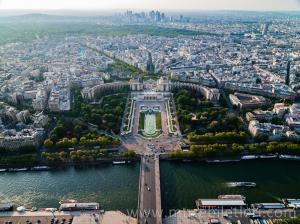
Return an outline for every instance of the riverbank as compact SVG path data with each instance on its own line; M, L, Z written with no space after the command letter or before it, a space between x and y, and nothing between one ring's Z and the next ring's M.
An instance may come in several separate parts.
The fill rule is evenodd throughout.
M244 154L246 155L227 157L206 157L202 158L192 157L182 157L178 156L178 157L170 155L162 155L161 158L163 160L175 161L190 162L198 162L217 163L238 162L240 162L244 160L248 160L267 159L272 159L287 160L300 161L300 156L295 155L275 154L250 154L248 155Z
M240 162L246 160L268 159L269 160L273 159L274 160L283 160L300 161L300 156L294 155L273 154L257 155L252 154L239 156L227 157L215 157L211 158L207 157L206 158L182 157L175 157L169 154L160 154L160 161L178 161L186 163L190 162L194 162L219 163ZM141 158L137 154L137 156L131 158L125 157L113 157L100 159L92 161L84 161L78 162L70 161L53 163L49 163L43 162L30 165L26 164L0 164L0 173L2 169L11 169L26 168L29 170L37 166L48 166L52 169L64 167L98 165L108 163L112 163L115 161L122 161L122 163L127 164L133 162L139 162Z
M86 161L78 162L70 161L54 163L50 163L42 162L34 164L29 165L27 164L0 164L0 169L17 169L26 168L29 170L37 166L47 166L51 169L76 166L87 166L92 165L90 166L96 165L113 163L115 161L125 161L125 163L137 162L140 161L140 156L135 156L137 157L130 158L118 157L104 158L99 160L91 161Z
M241 156L225 157L214 157L210 158L208 157L204 158L186 157L174 157L168 154L161 154L160 157L160 161L174 162L187 163L211 164L216 163L214 164L221 163L237 163L245 161L257 161L261 160L276 161L293 161L297 162L298 160L300 163L300 156L292 155L266 154L268 155L245 155Z
M240 223L244 224L263 223L275 223L280 219L296 218L299 212L289 209L262 210L242 209L231 209L209 210L211 209L206 210L202 209L198 210L194 209L187 210L183 210L178 210L169 214L169 216L165 217L164 222L165 224L184 223L193 224L206 223L210 223L211 220L213 220L217 223Z

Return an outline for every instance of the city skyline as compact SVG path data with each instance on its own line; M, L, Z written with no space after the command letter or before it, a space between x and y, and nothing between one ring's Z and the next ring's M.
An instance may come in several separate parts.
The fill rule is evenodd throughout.
M261 11L300 10L300 0L288 0L284 1L280 0L266 0L262 1L258 0L249 1L229 0L212 0L208 2L204 0L189 0L185 1L175 0L172 1L168 0L161 1L155 0L145 0L141 1L135 0L119 0L103 1L89 0L85 1L79 0L75 1L67 0L60 1L58 0L46 0L42 1L34 0L0 0L0 9L4 10L11 9L27 9L36 10L40 9L57 10L61 9L82 10L96 10L131 9L141 9L180 10L254 10Z

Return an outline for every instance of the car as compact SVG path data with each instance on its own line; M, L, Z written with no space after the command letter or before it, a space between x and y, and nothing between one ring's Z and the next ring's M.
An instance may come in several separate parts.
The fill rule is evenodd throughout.
M209 220L209 224L221 224L220 220L216 218L210 218Z
M255 213L253 212L247 212L246 215L247 217L251 217L255 216Z
M32 212L38 211L38 208L34 207L32 207L31 209L31 213Z
M149 187L146 189L149 191L152 189Z

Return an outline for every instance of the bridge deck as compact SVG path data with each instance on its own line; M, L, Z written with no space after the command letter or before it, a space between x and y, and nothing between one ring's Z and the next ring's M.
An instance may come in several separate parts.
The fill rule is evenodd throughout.
M138 224L161 224L162 222L161 200L160 181L159 158L159 156L153 156L155 155L150 156L144 155L141 160L140 186L139 193L139 211Z

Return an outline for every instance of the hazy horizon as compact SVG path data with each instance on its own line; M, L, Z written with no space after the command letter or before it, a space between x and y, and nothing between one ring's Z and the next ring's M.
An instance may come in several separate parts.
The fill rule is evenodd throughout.
M259 11L296 11L300 10L300 0L254 0L250 1L242 0L210 0L209 2L206 0L188 0L184 1L178 0L104 0L100 1L94 0L51 0L0 0L0 10L82 10L103 11L112 10L117 11L129 9L136 10L149 10L153 9L166 10L183 10L181 11L191 10L195 11L199 10L236 10Z
M44 15L62 16L83 17L108 16L113 16L125 13L126 9L85 9L81 10L77 9L21 9L0 9L0 18L3 17L18 16L39 14ZM276 13L283 14L291 15L300 14L300 9L298 10L249 10L244 9L236 10L204 10L206 9L198 10L166 10L168 9L159 11L164 12L170 15L175 15L182 14L186 16L190 16L195 17L203 15L215 15L213 16L225 14L227 15L232 14L233 17L237 13L253 13L264 14L264 15ZM136 12L149 11L153 9L137 9L133 11ZM157 10L156 8L152 10Z

